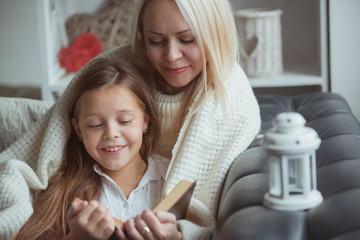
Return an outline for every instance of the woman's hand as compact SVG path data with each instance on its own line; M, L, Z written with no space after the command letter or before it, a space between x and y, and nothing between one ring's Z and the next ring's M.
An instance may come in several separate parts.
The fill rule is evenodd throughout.
M169 239L173 240L182 239L182 235L177 227L176 218L174 214L168 212L164 212L160 211L154 214L151 210L145 210L141 215L137 215L134 219L129 219L125 224L127 235L126 237L121 230L116 232L119 239L125 239L140 240L147 239L145 240L165 239Z
M64 239L103 239L107 239L111 236L114 231L115 227L114 221L111 215L110 211L96 201L92 201L89 203L85 201L81 203L73 203L67 213L67 219L70 230L69 234Z

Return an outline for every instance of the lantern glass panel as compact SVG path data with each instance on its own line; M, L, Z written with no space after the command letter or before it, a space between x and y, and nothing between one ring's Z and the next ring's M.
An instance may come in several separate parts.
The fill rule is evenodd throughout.
M313 152L310 156L310 163L309 161L310 165L310 188L311 192L312 190L316 189L316 184L315 175L314 173L316 168L315 163L315 156Z
M270 155L268 161L269 159L269 191L270 195L278 197L282 196L281 195L282 189L281 182L280 157L272 155Z
M296 158L289 158L288 161L288 178L289 194L292 195L302 194L303 192L303 179L302 159L298 157Z

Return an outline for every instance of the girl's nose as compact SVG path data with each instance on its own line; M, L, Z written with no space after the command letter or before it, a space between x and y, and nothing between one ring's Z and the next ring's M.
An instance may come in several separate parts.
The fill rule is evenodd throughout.
M104 139L110 139L119 138L121 135L121 129L119 127L109 124L106 129L105 133L104 134Z
M169 41L166 47L165 52L165 56L164 56L167 61L172 62L176 61L177 60L183 56L181 49L181 46L175 41Z

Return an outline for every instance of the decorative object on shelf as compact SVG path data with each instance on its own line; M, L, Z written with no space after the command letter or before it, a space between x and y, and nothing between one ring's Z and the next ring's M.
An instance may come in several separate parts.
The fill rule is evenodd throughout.
M84 33L79 36L70 46L61 48L58 54L58 59L61 67L65 68L67 72L76 72L82 68L86 63L103 52L102 47L102 43L100 39L95 35L91 33Z
M130 42L131 32L132 18L134 10L135 2L134 0L106 0L95 15L87 14L76 14L68 18L65 23L66 31L69 41L72 42L81 34L87 32L91 32L97 35L102 40L104 51L108 50L113 48Z
M304 210L314 207L322 202L323 198L321 194L317 189L316 185L316 160L315 151L319 146L321 141L314 129L305 126L305 120L301 114L293 112L288 112L277 115L273 122L274 127L265 133L261 143L267 152L269 183L269 190L264 199L264 204L269 207L279 210Z
M283 72L282 46L281 29L281 22L280 17L283 11L279 9L261 8L255 8L253 9L244 9L236 11L234 15L239 36L240 46L240 63L248 77L265 77L277 75Z

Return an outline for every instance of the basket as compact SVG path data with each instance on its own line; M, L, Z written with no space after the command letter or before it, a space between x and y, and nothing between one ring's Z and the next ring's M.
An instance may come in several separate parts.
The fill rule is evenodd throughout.
M282 13L281 9L259 8L252 9L245 9L236 11L234 15L239 36L240 46L240 63L248 77L265 77L277 75L283 72L282 48L281 31L281 24L280 17Z
M103 48L105 51L130 42L131 34L132 16L134 11L135 1L131 0L107 0L96 15L84 14L76 14L68 18L65 23L66 31L69 41L69 43L73 43L78 36L86 32L90 32L96 35L103 43Z

